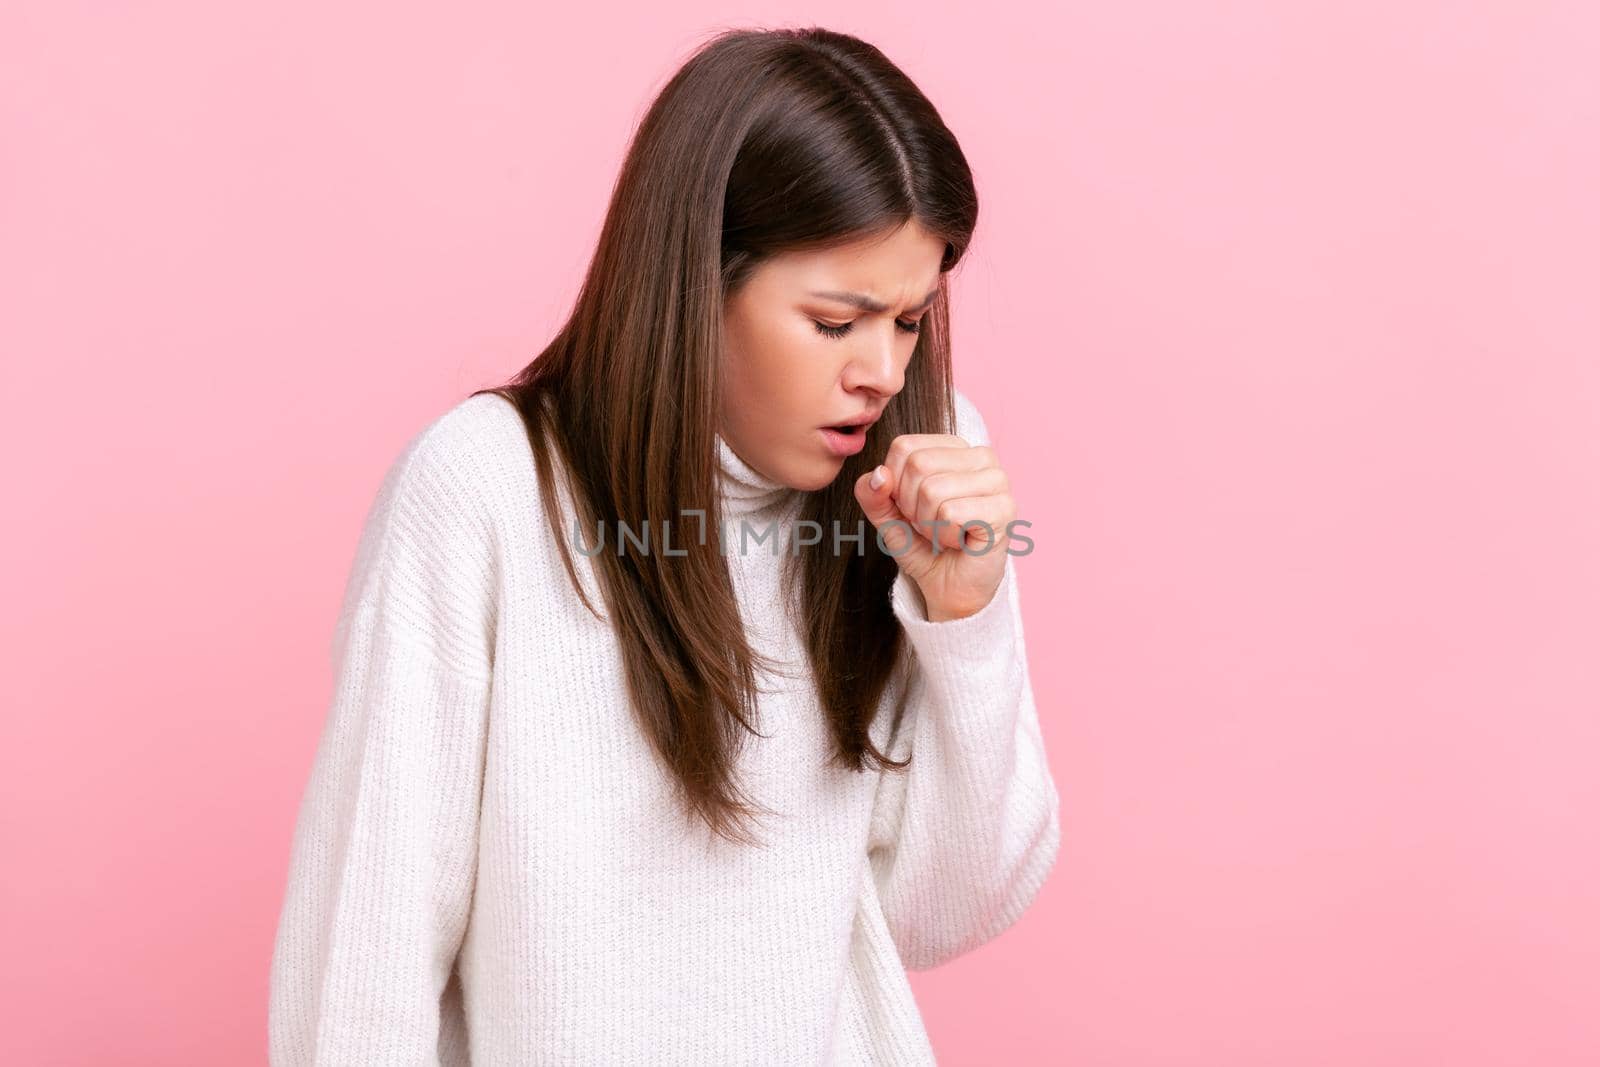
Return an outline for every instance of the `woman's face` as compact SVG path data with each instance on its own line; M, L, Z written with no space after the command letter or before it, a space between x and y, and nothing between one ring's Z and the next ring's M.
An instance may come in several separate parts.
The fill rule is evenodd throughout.
M879 414L902 385L917 339L915 331L938 289L944 244L913 221L893 231L821 251L785 253L760 264L724 306L724 358L722 372L723 437L736 454L759 473L791 487L810 491L823 488L836 478L851 450L859 450L865 427L846 436L827 428Z

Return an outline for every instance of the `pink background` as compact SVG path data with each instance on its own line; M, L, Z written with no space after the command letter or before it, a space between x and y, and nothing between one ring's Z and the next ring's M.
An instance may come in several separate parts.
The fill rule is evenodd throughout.
M455 5L10 2L0 9L0 453L6 460L4 647L3 1062L240 1065L264 1060L267 968L296 807L329 697L328 640L359 526L385 466L428 419L526 362L570 306L629 133L655 90L700 39L723 25L822 23L873 39L921 83L965 144L983 197L980 236L956 283L959 382L985 412L1039 548L1022 567L1036 694L1064 806L1063 852L1038 904L1010 934L914 983L942 1062L1238 1066L1600 1063L1600 523L1600 21L1585 3L1080 3L945 10L907 3L733 6Z

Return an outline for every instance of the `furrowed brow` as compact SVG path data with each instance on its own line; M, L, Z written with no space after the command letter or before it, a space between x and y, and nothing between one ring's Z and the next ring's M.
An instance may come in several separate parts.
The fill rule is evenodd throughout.
M887 306L863 294L843 291L814 291L809 295L849 304L862 310L870 312L882 312L887 310ZM925 310L936 300L940 290L936 287L928 293L920 304L907 310L913 313Z

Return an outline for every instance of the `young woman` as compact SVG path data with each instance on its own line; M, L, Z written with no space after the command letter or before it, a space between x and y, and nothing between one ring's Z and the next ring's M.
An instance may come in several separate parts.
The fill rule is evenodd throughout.
M904 969L933 967L998 935L1033 901L1058 852L1058 805L1029 684L1013 555L1021 554L1010 488L977 410L951 384L946 276L965 251L977 219L973 180L959 146L930 103L877 49L852 37L815 29L720 34L688 61L654 101L630 147L575 311L549 347L507 385L468 396L416 435L387 473L358 545L333 644L336 690L299 814L271 973L270 1044L274 1064L853 1064L933 1061Z

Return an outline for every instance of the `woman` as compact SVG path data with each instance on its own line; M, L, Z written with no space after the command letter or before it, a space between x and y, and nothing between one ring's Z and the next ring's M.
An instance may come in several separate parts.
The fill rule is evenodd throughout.
M945 277L966 249L977 217L972 178L959 147L929 102L878 50L852 37L818 30L722 33L691 58L655 100L630 146L577 307L549 348L504 387L472 394L416 435L389 471L362 534L334 639L337 689L300 810L271 974L270 1033L273 1063L928 1063L933 1057L904 969L933 967L998 935L1032 902L1058 851L1058 804L1031 695L1013 563L1015 506L977 410L951 386Z

